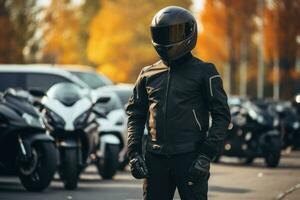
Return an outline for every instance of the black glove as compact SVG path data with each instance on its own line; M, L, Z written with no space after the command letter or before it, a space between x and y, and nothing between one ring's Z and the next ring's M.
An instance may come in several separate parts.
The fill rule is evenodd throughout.
M137 179L142 179L148 177L148 170L145 162L141 155L137 154L136 154L132 156L129 163L131 171L132 176Z
M210 168L210 164L211 160L209 158L202 154L200 154L197 158L192 164L188 172L189 177L188 177L190 185L198 183L202 180L208 180L210 173L209 174Z

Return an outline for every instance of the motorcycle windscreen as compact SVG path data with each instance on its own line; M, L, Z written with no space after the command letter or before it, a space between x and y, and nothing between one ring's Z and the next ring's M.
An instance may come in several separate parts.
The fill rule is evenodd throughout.
M155 27L151 27L151 33L153 42L158 43L156 44L166 45L173 44L184 40L189 37L192 33L193 32L194 24L192 23L182 23L184 24L179 24L167 26Z
M82 93L82 89L78 86L72 83L58 83L53 86L48 90L47 95L50 98L58 100L66 106L71 106L76 102L83 97Z

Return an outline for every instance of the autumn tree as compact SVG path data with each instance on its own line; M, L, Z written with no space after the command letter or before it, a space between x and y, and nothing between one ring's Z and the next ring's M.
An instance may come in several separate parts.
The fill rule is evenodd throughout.
M251 55L251 38L255 31L254 18L256 11L256 6L255 1L221 0L207 0L203 11L199 15L199 19L202 29L200 30L198 42L196 49L198 55L205 60L213 62L218 66L220 71L225 77L225 81L227 91L231 91L231 93L235 94L239 93L240 87L239 89L240 79L239 66L248 62L248 65ZM244 79L248 77L240 77Z
M280 71L280 79L281 97L285 98L289 98L296 93L297 85L297 78L299 81L300 75L296 72L295 68L297 56L297 52L300 52L299 43L297 43L297 35L299 38L300 32L300 11L300 0L292 0L288 1L284 0L275 0L268 3L265 8L265 52L267 61L272 65L279 65ZM271 81L275 81L272 78Z
M69 63L76 64L80 63L81 54L84 54L84 52L80 51L80 45L79 34L80 26L79 22L80 12L79 13L80 7L79 5L75 5L69 0L52 0L50 5L45 8L45 17L42 21L43 39L43 45L42 49L43 59L44 62L52 63L71 64Z
M37 23L36 17L39 12L39 10L36 5L36 0L29 0L25 1L21 0L0 0L0 57L0 63L18 63L29 62L32 60L28 60L26 56L29 55L29 50L32 50L33 44L30 44L31 39L34 37L35 32L37 28Z
M101 0L85 0L83 4L80 6L80 10L79 25L80 25L79 32L79 38L80 42L79 43L79 48L82 53L80 54L81 58L80 59L82 64L92 64L88 59L86 50L87 48L87 44L90 36L89 31L89 27L92 20L99 10L101 5Z
M188 8L192 3L188 0L179 1L171 0L164 1L156 0L149 1L147 0L138 0L134 1L126 0L114 0L116 1L103 0L99 11L92 21L90 27L90 37L88 43L87 50L88 58L93 62L98 65L100 70L111 78L116 81L134 81L141 68L154 62L157 58L154 50L151 44L151 40L149 30L149 25L154 14L160 9L169 5L176 5Z
M9 12L7 8L6 9L5 1L0 1L0 27L4 27L0 29L0 63L12 63L18 60L22 60L22 53L21 49L18 45L15 40L16 36L13 25L12 24L9 17Z

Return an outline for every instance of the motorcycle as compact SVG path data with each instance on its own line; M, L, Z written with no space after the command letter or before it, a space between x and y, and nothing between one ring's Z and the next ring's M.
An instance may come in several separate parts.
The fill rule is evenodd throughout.
M269 108L273 110L278 114L280 121L280 130L283 138L284 144L283 148L288 148L286 147L290 146L296 149L300 147L300 119L297 115L296 111L292 106L290 102L279 102L275 104L274 104Z
M33 105L35 102L33 97L27 91L19 91L12 89L8 89L0 96L0 168L4 173L17 174L23 186L30 191L41 191L48 187L53 178L56 169L57 159L57 151L54 144L54 139L46 132L45 125L42 117L38 111Z
M281 153L282 141L278 130L279 122L278 118L269 114L268 112L264 112L258 107L250 101L245 101L240 104L230 105L231 116L233 125L226 135L223 151L222 151L221 155L236 157L243 159L246 164L251 164L255 158L260 157L264 157L267 167L276 167L279 163L281 157ZM221 157L219 156L216 161Z
M109 98L99 98L97 101L93 102L89 96L87 91L72 83L59 83L54 85L47 91L46 96L41 100L44 107L43 111L50 126L51 134L54 138L59 151L59 161L58 170L60 177L63 182L66 189L72 190L77 187L79 175L87 165L98 160L97 155L97 150L99 146L99 134L98 136L99 125L96 121L96 114L92 111L96 103L108 102Z
M97 120L101 127L99 132L100 142L99 150L97 156L99 157L99 161L97 164L98 172L102 178L107 179L112 179L116 173L120 165L120 160L123 164L124 160L124 154L126 154L126 148L124 151L125 141L124 135L123 133L125 124L124 120L125 114L123 110L118 108L119 105L113 105L118 103L119 101L113 102L118 97L114 94L104 92L100 95L103 97L109 97L110 101L104 104L97 104L94 109L97 114L99 111L106 116L104 117L98 117Z

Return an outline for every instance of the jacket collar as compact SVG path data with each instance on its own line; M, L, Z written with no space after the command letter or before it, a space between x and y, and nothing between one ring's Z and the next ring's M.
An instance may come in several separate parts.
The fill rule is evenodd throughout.
M179 65L187 62L193 58L193 56L191 52L188 53L181 57L175 60L169 62L167 61L162 60L162 61L166 66L170 67L174 66L178 66Z

